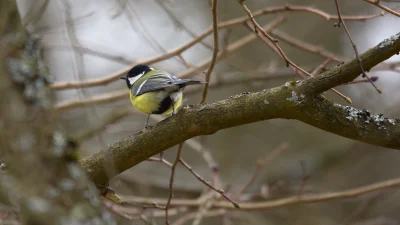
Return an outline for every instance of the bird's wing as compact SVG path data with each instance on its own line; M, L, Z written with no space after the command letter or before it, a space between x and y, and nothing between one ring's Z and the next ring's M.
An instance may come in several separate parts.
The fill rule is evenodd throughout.
M137 87L132 88L132 93L134 96L138 96L148 92L155 91L167 88L176 87L177 91L179 88L175 83L180 80L180 79L173 76L165 72L160 72L156 71L156 73L146 80L144 81Z

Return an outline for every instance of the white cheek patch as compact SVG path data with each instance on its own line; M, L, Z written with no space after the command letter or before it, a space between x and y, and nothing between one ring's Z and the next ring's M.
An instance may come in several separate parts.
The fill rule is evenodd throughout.
M132 77L128 78L128 80L130 84L131 85L132 85L146 73L144 72L142 72L142 73L134 77Z

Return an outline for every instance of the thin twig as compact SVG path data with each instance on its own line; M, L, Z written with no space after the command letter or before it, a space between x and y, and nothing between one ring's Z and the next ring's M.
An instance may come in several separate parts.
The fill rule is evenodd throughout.
M248 8L244 3L246 1L242 0L237 0L241 5L247 14L254 26L254 30L257 35L259 30L263 35L265 37L271 41L271 42L275 47L278 51L281 56L286 62L286 66L288 67L290 63L289 64L289 60L284 53L277 43L278 41L270 36L256 21L250 10Z
M219 48L218 28L218 23L217 6L218 0L213 0L211 10L212 10L213 26L213 42L214 40L213 52L211 62L206 74L206 78L205 80L206 84L204 86L202 96L200 101L199 104L203 104L205 101L207 96L211 74L213 70L217 59Z
M318 74L318 73L326 68L327 64L329 64L332 60L331 58L327 58L324 62L315 68L311 73L313 76Z
M290 65L294 67L295 69L300 71L310 77L312 77L312 75L311 74L300 67L292 62L292 61L287 58L286 59L288 60L289 64ZM269 47L274 50L274 51L279 53L277 49L276 49L272 46L271 45L268 41L264 39L264 36L257 33L257 37L262 41ZM350 104L352 103L351 99L348 97L344 95L335 89L333 88L330 89L341 97L347 102ZM251 29L249 25L246 23L247 28Z
M153 57L149 59L135 62L121 70L113 73L103 78L90 79L83 81L63 82L59 82L51 85L51 88L58 90L88 87L104 85L108 84L118 79L122 75L128 72L134 65L139 64L143 64L150 65L173 57L180 54L196 44L205 38L213 32L213 28L211 27L203 32L194 39L193 39L179 47L166 53L159 56ZM249 43L249 37L247 36L227 46L227 50L226 55L235 51ZM233 19L228 21L222 22L218 25L218 29L222 29L242 24L244 22L249 19L246 16L245 18ZM209 62L208 62L196 67L198 69L190 69L185 73L181 75L184 78L189 76L208 66ZM273 24L274 28L279 24ZM260 15L264 15L261 12ZM251 39L250 41L255 39Z
M212 185L216 186L217 187L221 187L221 179L219 173L219 166L215 159L213 157L209 149L206 148L203 143L199 143L202 141L197 141L194 139L190 139L186 141L185 142L185 143L201 155L211 171L212 175ZM205 135L200 138L205 138Z
M54 109L60 110L65 110L79 107L84 106L89 106L95 104L101 104L113 102L116 100L122 99L126 99L127 95L128 97L130 93L125 90L119 90L112 92L98 95L83 99L69 100L64 101L59 103L54 106Z
M104 207L110 211L111 212L112 212L117 215L128 220L132 220L135 218L125 213L120 212L119 210L115 209L116 204L113 202L108 200L104 200L103 203Z
M160 152L159 156L159 160L162 161L164 160L163 157L164 152Z
M371 78L370 76L370 80L366 79L359 80L355 80L344 85L352 84L365 83L369 83L370 81L375 82L380 78L376 76L372 76Z
M114 81L118 79L122 75L128 72L134 65L139 64L152 64L178 55L187 49L191 47L201 41L213 32L212 26L201 33L200 35L179 47L162 55L138 62L133 63L119 71L113 73L106 76L107 77L85 80L86 81L81 81L59 82L51 85L51 88L58 90L76 88L90 87L95 86L105 85ZM269 14L284 12L288 11L303 12L311 13L320 16L327 20L332 20L337 19L337 16L329 14L321 10L310 7L287 5L279 7L268 7L257 11L253 13L253 17L256 17ZM218 29L223 29L242 24L250 19L246 16L225 21L218 24ZM384 15L384 13L379 13L377 14L366 15L356 16L343 16L342 19L344 20L357 21L361 21L376 18Z
M302 171L303 176L300 187L297 194L299 195L297 196L301 196L303 194L304 188L305 185L307 181L310 176L310 175L307 169L304 161L302 160L301 159L300 164Z
M218 170L218 165L214 158L213 157L209 149L208 149L198 141L197 141L194 139L190 139L186 141L185 142L185 143L197 152L202 155L203 158L207 164L211 171L212 170Z
M200 224L203 220L204 219L206 214L210 211L210 209L212 206L212 202L216 200L215 195L216 194L212 195L205 201L204 200L204 204L200 205L193 220L192 225L200 225Z
M164 210L166 208L163 206L161 206L157 204L154 202L150 203L151 204L147 203L141 204L135 203L131 203L132 206L134 206L144 209L142 210L147 209L160 209Z
M172 225L182 225L189 221L189 220L193 219L197 216L197 212L192 212L183 216L174 222ZM205 213L203 216L206 217L210 217L221 216L227 213L228 212L224 209L216 209L218 210L213 210Z
M165 4L165 1L163 0L158 0L154 1L157 2L159 6L163 8L163 9L167 15L174 23L177 27L181 28L187 32L191 37L191 38L195 39L197 35L184 24L180 18L178 18L179 16L174 14ZM203 41L199 41L199 45L200 44L209 49L212 50L213 48L212 46L202 40Z
M86 54L91 55L98 57L99 57L113 61L123 64L128 65L132 64L133 60L125 58L126 57L114 55L107 53L94 50L91 49L87 47L84 47L80 45L72 45L72 49L71 46L63 45L48 45L44 46L44 50L57 50L74 51L78 50Z
M400 17L400 13L393 10L381 4L380 4L379 0L364 0L364 1L374 5L384 10L389 13L394 15L398 17Z
M250 179L248 182L239 193L242 194L247 192L248 190L253 184L256 178L261 170L268 165L268 163L275 159L282 151L287 149L288 148L288 144L285 143L280 145L270 152L265 159L259 160L257 161L257 165L255 170Z
M338 0L335 0L335 3L339 20L337 24L335 24L335 26L340 27L341 23L342 24L349 39L355 52L356 58L361 69L362 75L362 76L367 78L375 89L376 89L377 92L381 94L382 93L380 89L376 87L376 85L371 81L369 77L366 73L362 65L361 59L360 59L358 51L356 46L349 32L345 23L342 19L339 5Z
M291 61L284 53L277 43L278 41L270 36L263 28L261 28L254 18L254 17L251 12L244 3L244 0L237 0L241 5L249 17L251 22L253 23L255 32L257 36L258 37L259 37L263 40L260 35L258 31L262 32L262 37L264 37L268 39L276 49L275 49L279 54L285 61L287 66L291 65L291 66L307 75L308 76L312 77L312 75ZM345 99L345 101L351 104L351 99L341 93L335 89L330 89L340 96ZM271 47L268 43L267 46ZM246 25L248 26L247 22Z
M232 205L236 208L240 208L239 204L234 201L227 196L223 190L215 188L211 184L206 181L191 168L183 159L179 159L180 163L189 170L189 172L193 174L198 180L210 188L218 193L222 196L227 200L232 203Z
M225 49L219 53L217 57L217 61L221 60L227 57L235 52L239 49L253 41L257 39L257 35L253 34L248 34L242 38L232 43ZM205 61L199 65L190 69L183 73L178 75L178 77L183 78L188 78L201 71L207 68L210 63L211 63L211 59ZM285 20L285 17L280 17L276 19L267 24L263 29L269 31L276 28L279 25Z
M65 21L65 34L68 40L70 47L74 48L81 45L78 39L72 16L72 7L70 2L66 0L59 0L63 6L65 11L64 17ZM77 76L79 80L85 80L87 77L85 73L84 64L85 64L83 51L82 53L79 48L76 48L74 53L71 54L74 61L73 66L74 72L76 76ZM99 122L99 116L96 110L92 107L86 110L86 118L94 118ZM89 94L87 90L79 90L78 92L79 96L86 99ZM96 135L102 145L105 146L103 136L95 132L94 135ZM94 126L94 121L86 119L90 125Z
M261 210L274 209L282 207L291 206L297 204L301 204L321 202L329 201L334 200L354 198L365 194L385 189L394 188L400 187L400 178L395 178L397 179L393 179L359 187L341 191L324 193L312 194L304 194L300 196L296 195L289 197L274 200L270 200L257 202L240 202L240 210ZM166 205L167 199L146 198L140 197L131 197L125 196L121 198L128 204L132 202L141 203L152 202L156 202L160 205ZM175 199L170 202L170 206L193 207L198 207L202 202L195 201L192 199ZM213 208L236 209L229 201L218 201L213 203Z
M155 50L161 51L164 55L167 52L164 48L159 42L158 44L158 40L152 36L152 35L148 30L141 19L137 14L134 9L136 7L133 7L131 1L127 1L125 9L124 11L132 28L135 32L141 34L143 37L150 45ZM181 60L177 60L183 65L187 65L187 63L180 54L177 54L176 57L180 59ZM140 26L138 26L138 30L134 25L134 21Z
M32 6L23 17L21 23L26 27L29 25L35 25L40 21L44 14L49 4L47 4L51 1L47 0L44 0L42 4L33 4Z
M164 0L157 0L156 2L161 6L177 27L179 27L186 31L189 36L194 39L197 35L189 28L182 22L178 15L173 14L171 11L166 5ZM229 60L225 62L234 69L238 70L242 70L240 66L236 63ZM203 40L197 42L202 45L206 48L212 51L213 51L213 47L209 44L207 43ZM230 34L230 30L228 27L226 34ZM244 57L240 60L245 61ZM229 35L223 35L226 37ZM224 48L219 48L222 49Z
M160 162L166 165L171 168L172 168L173 164L172 164L168 161L161 157L157 158L153 157L149 158L146 160L148 161Z
M168 218L168 210L170 206L171 201L173 196L173 184L175 172L176 166L177 166L179 162L182 149L183 145L183 143L180 143L178 147L178 151L176 157L176 158L171 168L171 173L169 185L169 195L168 200L165 206L165 221L166 225L169 225Z
M87 140L97 134L105 130L109 125L114 123L128 115L129 115L133 112L132 107L128 107L122 108L118 108L114 110L108 115L104 118L103 116L99 122L94 126L96 127L91 127L84 131L73 137L73 138L78 144L82 144L83 141Z
M317 54L327 58L329 58L333 61L344 61L343 57L335 55L334 53L328 51L321 47L317 46L311 44L298 39L297 39L291 35L281 31L277 30L274 30L270 33L272 34L280 40L284 41L290 45L291 45L299 49L301 49L311 53Z
M359 220L366 215L370 209L380 201L384 200L386 198L385 197L389 196L386 192L382 191L383 192L379 192L374 196L361 202L357 208L348 216L344 219L343 225L350 225Z

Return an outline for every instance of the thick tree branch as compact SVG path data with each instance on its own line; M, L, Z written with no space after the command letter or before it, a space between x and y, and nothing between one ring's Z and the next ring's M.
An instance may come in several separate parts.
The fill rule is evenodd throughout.
M106 161L112 161L116 172L120 173L156 154L195 136L211 134L223 129L264 120L279 118L290 119L295 119L332 133L363 142L396 149L400 149L400 121L384 118L380 115L374 115L367 111L362 111L349 107L344 107L329 101L319 94L333 87L352 81L360 74L360 68L355 58L341 65L326 72L300 82L287 83L279 87L254 93L242 93L231 98L210 104L187 106L174 116L168 118L152 127L133 134L111 145L106 149L82 160L81 164L87 171L96 184L106 184L110 178L106 174ZM360 55L364 68L369 69L400 51L400 33L382 42L375 47Z

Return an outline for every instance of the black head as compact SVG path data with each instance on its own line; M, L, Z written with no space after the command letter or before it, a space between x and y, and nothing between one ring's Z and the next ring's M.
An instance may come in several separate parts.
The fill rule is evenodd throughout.
M134 83L142 76L148 72L152 70L151 69L149 66L140 64L135 66L124 76L120 77L120 79L122 79L126 80L126 81L128 88L131 88Z

